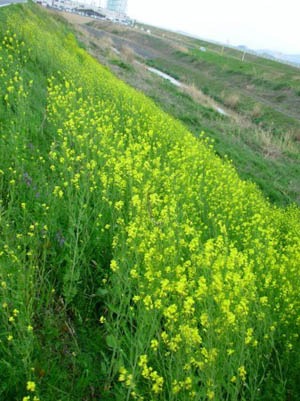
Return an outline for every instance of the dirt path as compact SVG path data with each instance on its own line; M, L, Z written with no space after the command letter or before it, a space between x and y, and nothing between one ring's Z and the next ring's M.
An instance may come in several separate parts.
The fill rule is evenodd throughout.
M97 38L106 37L110 37L113 41L115 46L119 51L125 46L132 48L135 53L141 57L147 59L154 58L160 56L161 54L150 48L146 46L139 46L136 42L132 41L129 39L120 38L119 35L112 33L96 28L95 28L88 26L84 26L85 29L91 34L97 37Z
M89 22L95 21L94 19L86 16L83 16L73 13L61 11L60 13L66 20L72 24L78 25L77 24L81 25L86 24Z

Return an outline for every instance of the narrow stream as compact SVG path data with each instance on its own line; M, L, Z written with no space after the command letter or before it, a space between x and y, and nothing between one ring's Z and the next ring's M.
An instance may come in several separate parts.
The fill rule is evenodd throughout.
M147 70L156 74L169 81L176 86L180 87L183 86L182 83L177 80L171 76L155 68L151 67L147 67Z
M158 75L163 78L169 81L173 84L178 87L184 87L184 83L183 85L182 83L171 76L155 68L151 67L147 67L147 70ZM228 116L228 113L226 112L220 107L218 105L212 104L211 106L220 114L226 116Z
M228 116L228 114L221 108L217 106L215 106L215 110L220 114L225 115L223 116Z

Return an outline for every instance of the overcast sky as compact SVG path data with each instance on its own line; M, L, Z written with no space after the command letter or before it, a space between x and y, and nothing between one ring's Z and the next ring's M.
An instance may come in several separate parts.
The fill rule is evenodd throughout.
M202 38L211 39L234 45L245 45L254 49L268 49L280 51L284 53L300 54L300 0L181 0L128 0L128 7L127 12L130 17L149 24L195 34Z

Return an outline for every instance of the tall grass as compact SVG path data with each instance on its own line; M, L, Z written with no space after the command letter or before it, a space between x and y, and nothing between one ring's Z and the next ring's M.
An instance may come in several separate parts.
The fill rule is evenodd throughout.
M116 400L272 400L299 399L298 369L299 365L299 270L300 236L299 209L293 206L285 210L272 207L253 185L241 180L229 161L220 161L204 134L197 140L184 127L161 111L149 100L116 79L78 46L68 28L33 5L1 9L0 86L1 90L0 239L0 291L2 311L0 321L0 399L30 401L111 399Z

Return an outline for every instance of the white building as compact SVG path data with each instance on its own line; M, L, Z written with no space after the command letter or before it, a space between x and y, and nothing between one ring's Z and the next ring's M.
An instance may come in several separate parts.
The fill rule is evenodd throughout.
M111 11L121 14L126 14L127 4L127 0L107 0L107 3L106 8Z

